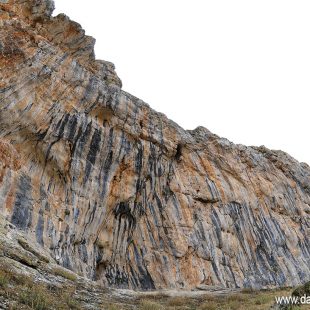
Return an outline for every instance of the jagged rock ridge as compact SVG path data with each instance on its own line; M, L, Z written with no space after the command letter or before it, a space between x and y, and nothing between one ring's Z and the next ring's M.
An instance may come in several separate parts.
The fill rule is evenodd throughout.
M310 167L298 162L283 152L269 150L263 147L248 147L233 144L201 127L187 132L163 115L152 110L147 104L124 91L111 63L94 59L94 38L86 36L81 27L64 15L50 17L54 6L51 0L0 0L0 205L2 214L14 225L40 246L46 248L59 264L89 278L110 286L136 289L191 288L213 285L229 287L256 287L296 285L310 279L310 224Z

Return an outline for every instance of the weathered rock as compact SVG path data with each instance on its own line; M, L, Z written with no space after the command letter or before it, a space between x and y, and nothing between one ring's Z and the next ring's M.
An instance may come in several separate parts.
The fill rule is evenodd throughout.
M121 83L111 63L95 60L93 48L94 40L84 34L80 26L63 15L51 17L53 6L51 1L25 1L1 0L0 6L0 206L2 214L29 238L33 238L61 265L87 277L107 285L122 288L152 289L167 288L191 288L211 286L230 287L261 287L297 285L310 279L310 168L281 151L271 151L264 147L248 147L234 144L201 127L191 131L184 130L161 114L154 111L144 102L121 90Z

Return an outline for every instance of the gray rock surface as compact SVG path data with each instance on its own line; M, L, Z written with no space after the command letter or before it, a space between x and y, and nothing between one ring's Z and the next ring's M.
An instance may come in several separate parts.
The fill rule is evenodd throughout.
M59 264L90 279L111 287L140 289L183 288L189 289L207 286L214 286L226 288L293 286L310 280L310 167L297 161L282 151L273 151L263 147L249 147L234 144L213 134L202 126L188 132L163 115L152 110L146 103L124 91L111 63L96 60L94 54L94 39L87 36L79 25L63 15L51 17L53 6L52 1L18 1L0 1L0 202L1 214L38 245Z

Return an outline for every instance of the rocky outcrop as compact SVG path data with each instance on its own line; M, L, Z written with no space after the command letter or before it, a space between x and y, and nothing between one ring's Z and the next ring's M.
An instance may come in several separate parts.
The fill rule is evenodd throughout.
M147 104L124 91L111 63L96 60L94 54L94 39L87 36L79 25L63 15L52 17L53 3L49 1L0 0L0 212L17 228L43 248L61 265L88 278L113 287L143 289L176 288L193 288L213 285L227 287L258 287L296 285L310 279L310 168L281 151L271 151L264 147L248 147L234 144L213 134L203 127L188 132L150 108Z

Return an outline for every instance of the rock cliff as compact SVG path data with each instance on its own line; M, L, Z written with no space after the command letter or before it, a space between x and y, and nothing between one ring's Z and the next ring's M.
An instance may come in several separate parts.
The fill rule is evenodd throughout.
M54 6L52 0L0 0L0 206L2 215L32 241L32 246L46 249L57 263L83 276L111 287L140 289L185 288L189 289L213 285L233 288L283 286L297 285L310 279L310 167L297 161L282 151L273 151L263 147L249 147L234 144L200 127L192 131L184 130L165 116L152 110L147 104L122 90L121 83L111 63L95 59L94 50L95 39L85 35L82 27L64 15L51 17Z

